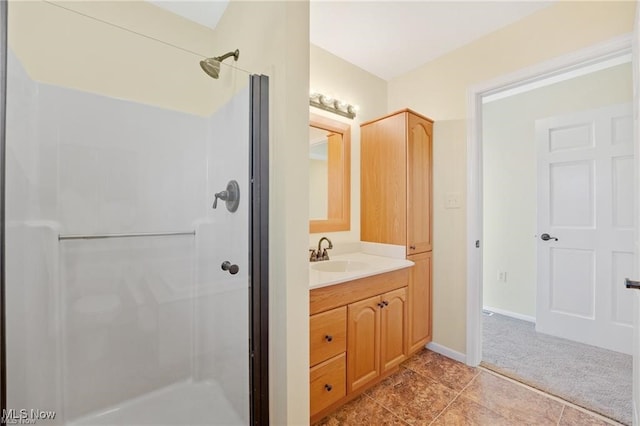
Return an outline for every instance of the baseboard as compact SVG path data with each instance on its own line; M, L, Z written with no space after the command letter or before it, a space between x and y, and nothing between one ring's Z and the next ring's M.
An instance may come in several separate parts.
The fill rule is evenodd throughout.
M463 353L454 350L447 347L434 342L431 342L426 345L426 348L447 357L462 363L466 363L466 355Z
M536 321L535 317L530 316L521 314L498 308L491 307L487 306L483 306L483 310L487 310L498 314L533 323L537 322Z

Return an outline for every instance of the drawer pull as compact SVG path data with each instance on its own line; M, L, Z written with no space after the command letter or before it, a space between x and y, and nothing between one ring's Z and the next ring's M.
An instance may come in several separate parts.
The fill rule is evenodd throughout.
M325 384L324 388L325 386L325 388L328 392L332 391L333 388L332 385L328 384Z
M333 338L333 336L329 335L325 335L325 340L328 342L332 342Z

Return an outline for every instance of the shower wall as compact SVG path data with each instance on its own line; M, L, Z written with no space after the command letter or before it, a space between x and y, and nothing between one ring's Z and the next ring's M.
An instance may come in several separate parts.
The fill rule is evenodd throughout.
M200 223L196 229L197 254L196 319L196 373L197 380L217 380L235 409L243 418L245 424L249 424L249 413L246 408L249 404L249 342L248 338L249 316L249 208L251 201L249 180L249 89L244 88L207 120L207 194L212 194L225 189L227 182L232 179L238 182L240 189L240 206L235 213L230 213L220 201L216 210L211 209L209 204L206 220ZM221 271L220 265L224 260L239 265L239 271L235 276Z
M204 117L31 80L11 51L9 57L7 148L7 292L9 386L9 407L56 410L60 424L119 406L126 401L176 383L192 381L217 381L238 413L248 416L248 166L249 114L248 89L242 90L212 116ZM196 235L143 238L58 241L58 234L84 234L194 231ZM222 203L212 211L213 193L223 190L230 179L238 180L243 197L238 212L230 214ZM232 276L219 268L224 259L241 265L239 274Z
M8 58L6 150L6 271L7 367L8 392L7 399L12 407L40 407L51 410L59 410L61 406L60 382L61 366L60 350L63 344L60 340L58 262L57 237L58 233L57 224L43 214L44 206L48 204L42 195L46 193L45 188L54 184L47 159L55 159L58 154L39 142L39 133L36 127L38 112L38 85L30 79L13 54L9 53Z

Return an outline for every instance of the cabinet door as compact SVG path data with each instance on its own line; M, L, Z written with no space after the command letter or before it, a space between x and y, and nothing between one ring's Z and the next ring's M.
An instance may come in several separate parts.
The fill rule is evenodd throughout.
M432 247L432 215L431 211L432 175L432 123L422 118L409 113L408 119L407 176L407 255L431 251Z
M425 344L431 341L432 321L432 287L431 283L432 269L432 253L428 252L410 256L407 258L415 263L411 271L408 289L409 295L408 317L409 355L424 347Z
M399 245L406 245L406 113L399 113L362 126L361 131L361 240L365 241Z
M406 293L406 287L404 287L387 293L381 296L383 306L381 310L381 353L382 373L397 366L406 359L407 351L406 328L407 318Z
M380 307L381 299L379 295L348 305L348 307L347 370L348 393L357 389L379 376L380 366Z

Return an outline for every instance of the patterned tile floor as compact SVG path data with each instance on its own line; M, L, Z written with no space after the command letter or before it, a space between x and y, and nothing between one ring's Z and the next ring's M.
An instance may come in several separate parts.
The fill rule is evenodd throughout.
M608 425L616 423L553 397L482 369L470 367L425 349L403 363L400 370L340 409L318 422L316 426L351 425L536 425Z

